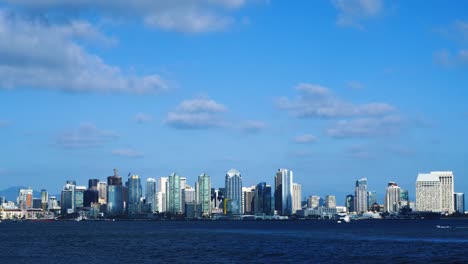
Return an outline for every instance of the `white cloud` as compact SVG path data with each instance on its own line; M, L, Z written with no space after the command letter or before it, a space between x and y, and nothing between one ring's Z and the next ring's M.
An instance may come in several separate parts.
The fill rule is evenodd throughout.
M245 121L242 125L241 123L241 131L245 133L257 133L261 131L267 127L265 126L267 126L265 122L254 120L247 120L249 121Z
M165 122L169 125L175 128L186 129L202 129L207 128L222 127L226 125L223 114L228 109L223 105L213 100L206 97L194 98L196 99L185 100L177 107L175 111L169 112Z
M216 31L222 30L234 23L236 19L232 14L237 10L243 7L247 4L247 0L174 0L170 1L164 0L148 0L128 1L124 0L102 1L80 0L50 0L46 1L24 0L8 0L12 4L27 9L31 12L44 13L53 13L55 11L72 13L83 13L89 11L93 11L109 17L117 18L140 19L148 26L167 30L189 33L196 33Z
M135 158L139 158L144 156L144 153L141 152L134 149L129 148L125 148L123 149L116 149L112 151L112 154L118 156L128 157Z
M397 134L401 131L404 121L400 116L396 115L391 115L378 118L360 118L348 120L342 120L338 121L328 128L326 132L328 136L338 138L365 137L378 137L389 136Z
M33 89L46 89L79 92L121 92L144 93L156 93L170 89L168 83L158 75L149 75L139 76L125 73L118 67L107 64L99 57L89 53L76 42L85 39L106 39L100 32L89 23L81 21L72 21L66 24L56 25L42 18L28 18L0 9L0 65L0 89L28 88Z
M322 86L305 83L301 83L296 88L300 95L294 101L287 98L280 98L277 102L278 107L289 111L294 115L303 118L312 118L316 117L329 118L345 117L368 116L382 116L395 111L395 107L386 103L378 103L356 104L342 100L335 95L327 88Z
M97 147L102 145L117 137L117 135L115 132L107 130L101 130L97 128L94 124L88 123L82 123L78 129L66 131L60 134L56 139L56 145L63 148L80 148Z
M148 123L153 121L153 117L151 115L143 113L139 112L141 113L137 113L133 119L136 122L141 124L144 123Z
M384 6L383 0L332 0L333 4L338 11L337 25L345 27L354 27L359 29L363 29L362 21L373 17L377 17L382 11Z
M304 144L315 143L317 141L317 137L313 135L309 134L305 134L303 135L297 136L294 140L296 143L300 144Z

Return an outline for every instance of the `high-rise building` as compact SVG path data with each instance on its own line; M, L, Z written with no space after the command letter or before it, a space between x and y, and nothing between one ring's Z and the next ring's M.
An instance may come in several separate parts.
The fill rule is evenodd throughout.
M182 192L180 185L181 183L180 177L181 178L178 174L174 173L172 173L168 178L166 185L166 192L167 196L166 201L166 206L167 212L174 214L180 214L183 212L182 207L181 191Z
M201 212L202 216L206 217L210 215L211 213L211 182L210 177L208 174L204 173L198 177L196 192L197 190L196 198L197 196L197 203L199 203L201 207Z
M106 204L107 202L107 183L105 182L98 182L97 186L98 192L98 203L102 205Z
M46 211L47 209L47 204L49 199L47 190L43 189L41 191L41 207L43 211Z
M336 197L333 195L327 195L325 198L325 207L328 208L336 208Z
M124 211L124 187L122 184L122 178L118 174L117 169L114 169L114 175L107 178L107 214L113 216L118 216L123 215Z
M399 211L400 205L400 187L394 182L389 182L386 191L386 193L384 205L384 211L387 212L394 213Z
M255 187L254 202L254 213L256 214L263 215L271 215L272 213L272 193L271 186L266 184L265 182L261 182Z
M75 209L80 209L84 207L84 193L86 190L86 186L76 186L75 189Z
M146 182L146 203L149 204L150 208L150 211L154 213L154 212L158 211L157 204L157 183L156 179L152 178L148 178Z
M441 172L431 172L427 174L419 174L416 183L416 209L419 211L427 211L449 213L453 213L454 209L454 196L453 173L448 171L444 172L440 171Z
M345 206L348 212L355 212L355 208L354 205L355 207L354 196L350 194L346 196L345 202Z
M355 201L355 211L359 213L366 212L368 211L368 199L367 194L368 196L367 185L367 178L363 178L356 181L355 190L354 203Z
M167 208L167 194L166 192L168 177L161 177L158 179L157 190L157 211L160 212L166 212Z
M129 176L127 181L128 193L128 199L127 201L129 205L132 204L137 204L141 203L141 199L143 195L140 177L137 175L133 175Z
M454 209L456 212L464 214L465 212L465 198L464 193L454 193Z
M21 189L19 190L19 194L17 200L17 202L20 208L21 209L25 210L33 207L33 192L32 188L27 188L29 189Z
M378 204L377 195L376 191L369 191L368 194L368 206L369 208L376 203Z
M58 202L56 196L50 196L48 202L48 208L46 209L51 210L56 210L60 209L60 205L59 207Z
M242 215L242 178L240 172L234 169L232 169L227 172L225 179L225 185L226 191L225 198L226 210L227 214L232 215Z
M95 190L97 190L98 182L99 184L99 179L89 179L88 182L88 189Z
M293 213L294 215L297 211L302 209L301 203L302 201L302 188L301 184L295 183L293 183Z
M400 207L407 206L409 206L409 195L408 190L401 188L400 189Z
M286 169L282 168L277 171L275 178L275 209L279 214L284 215L291 215L293 212L293 196L292 198L293 192L293 171Z
M211 203L212 209L219 209L222 207L224 198L222 193L218 190L220 189L211 188Z
M74 181L67 181L67 183L65 184L61 193L61 212L63 215L70 214L74 213L75 209L75 192L76 182Z
M310 208L316 208L320 206L320 197L318 196L309 196L307 200L307 207Z
M254 200L255 190L255 186L250 186L252 187L243 187L242 190L242 198L243 210L243 214L248 215L249 215L253 214L254 206Z
M186 203L189 203L196 202L196 192L195 188L192 187L188 185L186 185L184 190L182 192L182 202L185 206Z
M84 201L83 203L84 207L91 207L98 203L99 197L99 193L97 189L88 189L84 191Z

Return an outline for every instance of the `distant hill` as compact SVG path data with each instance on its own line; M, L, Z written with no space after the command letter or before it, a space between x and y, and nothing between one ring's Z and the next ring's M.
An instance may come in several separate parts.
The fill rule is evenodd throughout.
M21 186L13 186L3 190L0 190L0 196L5 196L7 201L16 201L17 198L19 193L19 189L25 189L29 187ZM34 198L39 198L40 196L40 191L34 190L33 189L33 194Z

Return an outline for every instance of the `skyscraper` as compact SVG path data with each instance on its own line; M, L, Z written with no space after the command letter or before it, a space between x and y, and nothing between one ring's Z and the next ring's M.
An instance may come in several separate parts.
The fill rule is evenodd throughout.
M366 212L368 211L368 199L367 194L368 196L367 185L367 178L363 178L356 181L355 190L355 194L354 198L355 204L355 211L359 213Z
M105 182L98 182L97 186L98 192L98 203L102 205L106 204L107 202L107 183Z
M297 211L302 209L301 203L302 201L302 188L301 184L295 183L293 183L293 213L294 215Z
M70 214L74 212L75 210L75 192L76 182L74 181L67 181L67 183L65 184L61 193L61 201L60 199L61 205L61 211L62 215Z
M161 177L158 179L157 190L157 211L162 212L166 212L167 208L167 194L166 192L168 177Z
M345 206L348 212L355 212L355 208L354 205L355 207L354 196L350 194L346 196L345 202Z
M250 186L252 187L243 187L242 190L242 194L243 214L244 214L248 215L253 214L254 206L254 200L255 190L255 186Z
M84 207L84 194L86 190L86 186L76 186L75 189L75 201L74 199L75 205L75 209L80 209Z
M21 209L25 210L33 207L33 192L32 188L27 188L29 189L21 189L19 190L19 194L17 199L17 203L18 203Z
M325 198L325 207L328 208L336 208L336 197L333 195L327 195Z
M211 213L211 182L210 177L208 174L204 173L199 176L198 175L197 188L197 203L199 203L201 207L201 210L202 216L206 217L210 215Z
M284 215L291 215L293 212L293 196L292 198L293 190L293 171L286 169L282 168L277 171L275 178L275 209L279 214Z
M41 207L43 211L46 211L47 209L48 199L49 199L47 190L43 189L41 191Z
M456 212L464 214L465 210L464 199L465 201L464 193L454 193L454 209Z
M150 211L154 213L155 212L157 211L157 183L156 179L152 178L148 178L146 182L146 203L150 205Z
M118 174L117 169L114 169L114 175L107 178L107 211L108 215L114 216L118 216L124 214L124 187L122 184L122 178L116 174Z
M271 204L272 198L271 194L272 194L271 186L266 184L265 182L261 182L255 187L254 202L254 213L262 215L263 214L267 215L271 215L272 213L272 205Z
M127 202L128 214L131 216L141 213L142 213L142 203L141 199L143 195L140 177L137 175L130 175L130 173L127 182Z
M453 213L454 209L454 196L453 173L448 171L446 172L431 172L427 174L419 174L416 183L416 209L419 211L429 211L436 212Z
M182 191L180 186L181 182L180 177L177 173L172 173L168 178L166 185L166 192L167 196L166 203L167 212L174 214L181 214L183 211L181 207L182 206L181 193Z
M394 182L389 182L386 190L386 194L385 198L384 207L385 212L395 213L399 211L400 205L400 200L401 196L400 191L400 187Z
M240 172L234 169L232 169L227 172L225 179L225 189L226 187L225 203L227 203L227 214L234 215L242 215L242 178Z
M407 206L409 206L409 195L408 190L401 188L400 189L400 207Z
M379 204L378 203L377 198L377 193L374 191L369 191L368 194L368 207L370 207L375 203Z
M99 179L89 179L88 182L88 189L96 190L97 188L98 182L99 184Z

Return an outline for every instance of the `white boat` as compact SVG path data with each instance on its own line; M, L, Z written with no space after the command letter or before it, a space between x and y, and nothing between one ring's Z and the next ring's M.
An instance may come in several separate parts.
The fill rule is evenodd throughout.
M443 226L437 225L436 228L443 229L448 229L452 227L450 226Z

